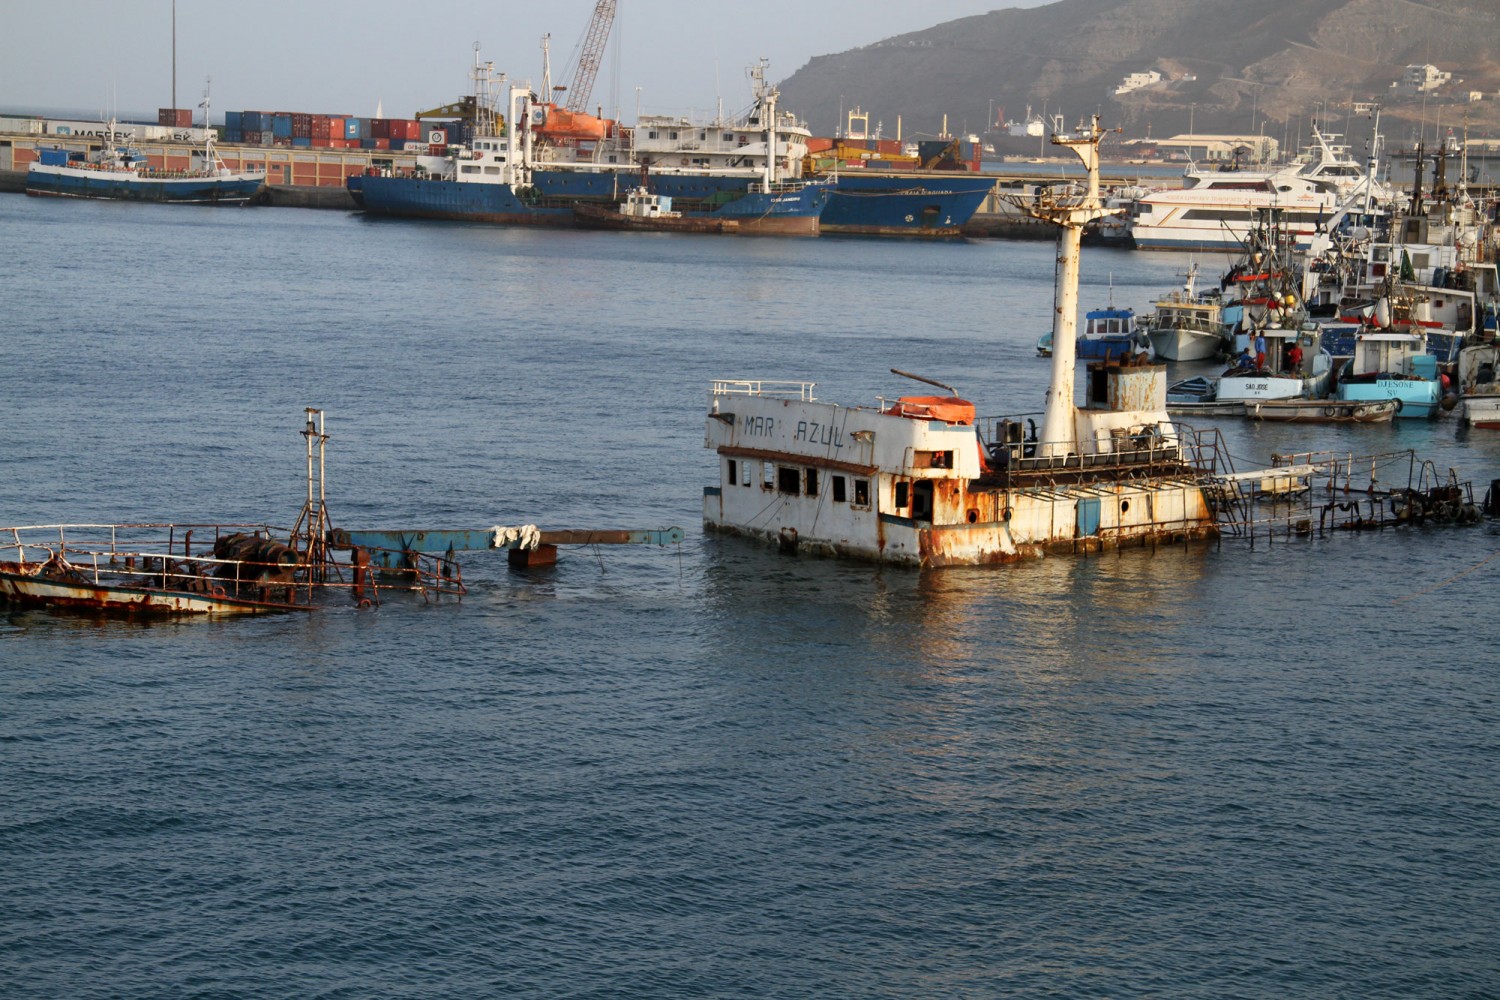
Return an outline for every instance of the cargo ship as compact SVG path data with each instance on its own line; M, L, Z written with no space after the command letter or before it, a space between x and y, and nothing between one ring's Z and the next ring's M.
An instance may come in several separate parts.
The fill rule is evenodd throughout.
M617 124L533 100L530 89L495 77L492 64L475 67L475 126L469 145L447 146L443 156L419 157L414 171L372 170L347 179L347 189L361 209L372 215L448 219L511 225L573 225L578 203L611 209L635 188L668 198L683 218L733 222L720 230L745 234L818 235L820 217L828 201L829 184L783 179L778 168L784 157L765 153L781 148L777 136L776 91L758 77L756 108L728 142L732 148L760 143L762 155L744 152L738 165L720 166L683 156L675 166L650 155L626 156Z

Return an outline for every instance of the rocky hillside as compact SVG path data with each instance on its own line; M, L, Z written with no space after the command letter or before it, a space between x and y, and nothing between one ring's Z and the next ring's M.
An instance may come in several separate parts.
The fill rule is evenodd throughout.
M1264 133L1278 138L1312 118L1344 118L1353 102L1378 101L1383 107L1382 130L1399 145L1423 123L1461 128L1467 114L1473 134L1500 138L1500 4L1493 0L1062 0L1039 8L998 10L812 60L781 83L783 106L807 117L817 133L830 135L841 123L841 110L858 104L893 137L900 117L903 135L935 134L946 116L949 132L984 132L990 116L1023 119L1027 107L1073 120L1098 112L1108 126L1122 126L1127 137L1165 136L1193 129L1198 132ZM1392 89L1405 67L1423 63L1452 74L1452 80L1428 95ZM1114 92L1128 74L1158 72L1163 80L1118 96ZM1470 91L1484 92L1481 102L1469 102Z

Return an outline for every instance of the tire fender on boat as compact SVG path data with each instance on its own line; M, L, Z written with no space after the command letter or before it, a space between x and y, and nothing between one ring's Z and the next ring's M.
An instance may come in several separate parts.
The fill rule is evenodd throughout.
M1403 408L1403 403L1401 399L1394 397L1393 396L1393 400L1395 404L1395 409L1397 413L1401 412Z

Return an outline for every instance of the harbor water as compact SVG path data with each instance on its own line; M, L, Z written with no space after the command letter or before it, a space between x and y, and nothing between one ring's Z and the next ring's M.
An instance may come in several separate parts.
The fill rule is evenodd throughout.
M517 573L486 552L464 559L468 597L251 618L148 623L0 609L0 995L23 997L535 996L540 997L1476 997L1500 995L1500 635L1494 612L1500 535L1485 525L1173 546L930 574L792 556L701 532L701 491L718 473L701 441L711 378L816 379L819 398L857 404L912 391L891 367L950 382L985 414L1039 412L1048 368L1033 346L1051 323L1054 249L1049 243L816 240L538 231L361 219L357 214L58 202L0 196L0 283L9 312L0 387L0 525L139 520L293 522L306 492L303 407L327 411L329 514L346 528L685 527L680 548L564 549L558 567ZM1314 428L1219 422L1241 469L1299 450L1370 454L1411 450L1483 488L1500 474L1500 435L1462 432L1451 417L1429 423ZM1081 305L1136 307L1180 282L1187 257L1085 248ZM1382 483L1406 485L1406 461L1380 467Z

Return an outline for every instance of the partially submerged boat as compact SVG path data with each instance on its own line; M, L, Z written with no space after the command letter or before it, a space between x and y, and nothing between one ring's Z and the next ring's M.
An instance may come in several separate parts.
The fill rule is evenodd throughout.
M944 394L878 399L874 405L844 406L817 399L814 382L720 379L710 385L705 445L716 452L719 482L703 490L705 530L770 540L786 551L806 551L921 567L985 564L1032 558L1048 551L1089 551L1099 547L1214 536L1218 529L1206 485L1221 466L1216 436L1203 437L1174 425L1166 413L1166 369L1161 365L1096 363L1088 369L1086 406L1074 405L1079 248L1083 226L1106 211L1098 196L1098 144L1103 134L1096 119L1081 135L1052 138L1078 155L1089 169L1089 186L1081 197L1045 201L1026 208L1060 227L1052 373L1041 431L1028 440L1025 416L976 419L974 404L943 384Z
M541 529L532 524L467 530L351 530L332 527L326 508L323 475L326 441L322 411L308 408L306 421L308 497L292 529L257 524L134 523L130 524L37 524L0 529L0 602L81 613L141 616L235 615L312 610L341 597L364 606L380 602L382 592L415 592L427 600L466 594L457 554L466 551L505 551L512 568L551 566L561 545L678 544L684 539L681 528L647 530Z

